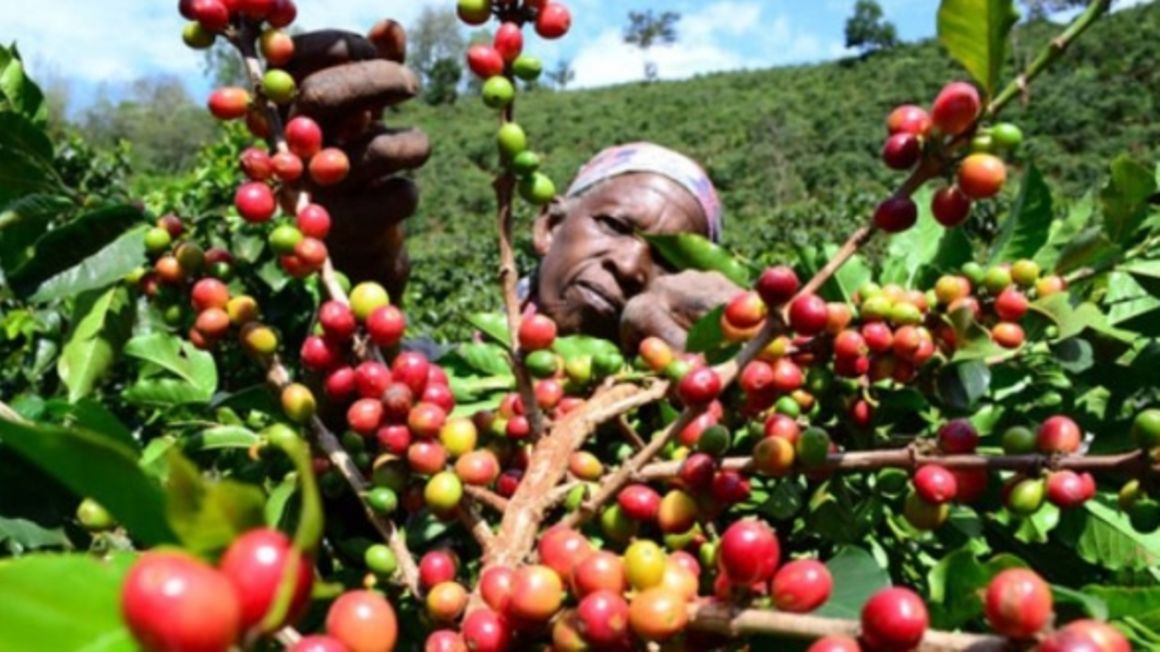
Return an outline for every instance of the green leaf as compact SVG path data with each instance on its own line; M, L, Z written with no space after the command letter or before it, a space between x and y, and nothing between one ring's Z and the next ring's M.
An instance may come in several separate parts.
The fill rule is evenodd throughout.
M1116 258L1122 254L1122 249L1110 241L1101 227L1091 227L1079 233L1063 246L1055 266L1055 273L1064 274L1085 267L1099 267Z
M1160 259L1156 260L1134 260L1120 266L1119 270L1130 274L1139 285L1152 296L1160 297Z
M1157 191L1157 181L1150 169L1138 163L1125 154L1120 156L1112 163L1110 177L1100 194L1103 207L1104 229L1109 239L1116 244L1123 245L1131 240L1147 215L1149 197Z
M882 283L897 283L908 287L912 286L921 268L931 263L939 252L944 234L949 232L934 219L930 206L933 192L928 186L915 193L913 198L918 207L918 219L915 226L901 233L891 236L887 252L887 268L882 275Z
M73 318L74 326L73 331L63 350L57 366L59 375L69 390L68 396L70 401L76 401L90 394L97 384L110 369L116 356L130 332L134 315L127 291L122 287L113 287L103 291L91 291L78 297Z
M725 249L702 236L690 233L664 235L642 234L643 238L660 253L662 258L679 271L691 269L702 271L717 271L734 283L742 287L748 287L751 283L749 270Z
M499 313L475 313L467 316L467 321L481 332L489 337L494 341L499 343L509 348L512 346L511 334L509 333L507 321L505 316Z
M458 354L474 371L491 376L497 376L512 377L512 372L507 355L503 349L497 345L486 343L467 343L459 346L457 350Z
M1096 585L1087 585L1082 590L1083 594L1102 600L1106 606L1107 612L1106 618L1119 620L1124 618L1131 617L1146 619L1154 621L1160 617L1160 587L1153 586L1147 587L1127 587Z
M218 426L203 430L185 439L183 443L186 449L199 451L229 449L248 449L261 442L259 435L248 429L240 426Z
M3 649L7 652L38 652L46 650L96 652L129 652L139 649L121 619L119 593L127 567L125 557L105 562L87 554L33 555L0 562L0 601L5 605L0 611L0 630L3 634Z
M1068 270L1061 270L1057 268L1062 253L1090 224L1094 211L1094 198L1090 191L1079 200L1072 203L1068 208L1068 213L1065 219L1052 221L1047 242L1035 256L1034 260L1043 270L1055 270L1058 274Z
M814 613L819 616L838 618L859 619L862 607L872 595L882 589L890 586L889 574L883 569L869 552L857 546L846 546L825 564L833 577L833 592L829 600Z
M73 203L66 197L50 194L31 194L11 202L0 211L0 266L9 274L29 259L35 250L33 245L43 235L51 223L73 207Z
M703 353L717 348L724 343L724 335L721 324L721 320L724 312L724 306L718 306L698 320L687 333L686 350L692 353Z
M107 436L81 429L67 429L53 426L21 424L0 420L0 440L80 496L91 497L103 506L135 537L149 545L172 542L176 539L165 519L163 496L158 486L151 481L139 466L135 452Z
M16 112L0 112L0 208L17 198L36 193L56 195L64 193L64 188L52 166L53 152L51 143L41 129L28 119Z
M1001 69L1006 57L1008 35L1019 17L1012 0L943 0L939 8L937 26L939 42L953 59L959 62L984 89L988 97L993 96L1000 80Z
M1142 534L1133 528L1126 517L1116 509L1106 505L1104 496L1085 503L1084 508L1065 512L1055 533L1085 561L1111 570L1132 569L1143 569L1160 564L1160 533Z
M228 480L214 482L204 480L196 466L173 449L168 455L169 471L167 486L167 513L169 522L185 547L198 553L212 553L222 550L241 533L264 524L264 496L257 487Z
M0 109L13 111L21 115L40 127L45 127L48 115L48 104L41 89L28 75L15 45L10 48L0 47Z
M1010 568L1027 566L1022 560L1012 555L1004 554L996 556L986 563L980 562L969 548L961 548L944 557L928 574L931 596L931 613L934 626L943 629L957 629L983 614L983 606L980 593L1000 571Z
M107 436L111 439L136 451L140 449L140 444L134 437L132 432L111 412L102 403L89 399L83 399L74 403L59 399L54 399L45 403L45 412L54 420L67 427L78 427Z
M22 518L6 518L0 515L0 543L5 543L11 553L20 554L27 550L33 550L52 547L67 548L71 547L71 543L61 527L48 529L33 521Z
M56 275L42 283L30 299L34 301L46 302L82 293L91 289L100 288L122 280L125 276L146 262L145 252L142 243L143 236L148 227L143 226L126 232L110 244L73 267Z
M1102 599L1085 591L1080 591L1059 585L1053 584L1050 586L1055 605L1073 604L1078 606L1085 616L1093 619L1104 621L1108 619L1108 607Z
M855 255L850 258L833 276L823 287L821 295L828 300L852 303L855 293L873 278L873 271L862 256ZM828 260L833 258L838 252L838 247L834 245L828 245L823 248L823 254Z
M953 357L954 362L974 360L983 360L1004 353L1004 349L995 343L988 330L976 321L972 310L968 308L961 308L950 315L951 323L954 329L958 345Z
M26 263L14 270L8 277L13 289L21 298L33 295L45 281L80 264L84 260L97 253L141 221L141 212L135 207L124 205L102 209L83 215L63 226L51 230L35 242L33 254ZM124 254L124 248L118 250Z
M1038 169L1032 164L1027 168L1021 190L1002 227L991 252L991 265L1027 258L1033 258L1048 241L1053 215L1051 192Z
M125 346L125 354L147 363L141 368L139 380L123 392L124 398L135 405L168 406L188 404L207 404L212 399L218 382L216 365L211 354L197 349L190 343L167 333L155 333L134 338Z
M948 365L940 369L938 377L938 394L944 403L954 411L964 413L973 411L979 400L987 394L991 379L991 371L984 360L969 360Z

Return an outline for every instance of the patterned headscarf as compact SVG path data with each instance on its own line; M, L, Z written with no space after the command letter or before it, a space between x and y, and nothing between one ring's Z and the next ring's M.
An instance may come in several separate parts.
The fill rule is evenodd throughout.
M567 192L570 197L579 195L605 180L628 173L645 172L655 173L666 177L681 185L698 201L707 219L710 239L716 242L720 240L723 220L721 204L714 186L705 171L691 159L672 150L651 143L639 142L611 147L602 151L582 167Z

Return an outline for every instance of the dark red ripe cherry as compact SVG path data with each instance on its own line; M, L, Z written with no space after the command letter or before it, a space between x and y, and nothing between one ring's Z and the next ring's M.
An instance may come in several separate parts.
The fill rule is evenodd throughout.
M595 646L613 646L622 642L628 632L629 620L629 605L621 595L608 590L600 590L589 594L581 600L577 609L585 640Z
M397 381L391 383L381 395L384 411L384 417L388 420L394 422L405 421L414 404L414 396L409 387Z
M554 1L543 6L536 17L535 26L536 32L542 37L549 40L559 38L568 32L572 20L571 15L567 7Z
M625 514L634 519L647 522L651 522L655 520L660 507L661 497L654 489L642 484L632 484L621 490L617 497L618 505Z
M308 204L298 211L296 218L297 227L304 236L319 239L326 239L331 226L331 218L328 211L323 207L317 204Z
M244 150L240 158L240 165L245 175L252 181L267 181L273 174L273 168L270 155L263 150L252 147Z
M196 21L200 23L207 31L219 31L226 28L229 23L229 10L223 0L192 0L190 11Z
M484 602L493 609L500 612L506 611L513 589L515 571L508 566L493 566L484 571L480 578L480 589Z
M381 398L391 384L392 376L385 364L375 361L368 361L360 364L355 370L356 389L363 398L377 399Z
M766 269L759 278L755 288L764 303L770 307L778 306L790 300L796 293L800 286L800 282L794 270L788 266L782 265Z
M924 136L929 132L931 125L930 117L926 111L920 107L913 105L903 105L894 109L887 118L887 125L889 134L907 133L917 136Z
M775 532L765 523L750 519L736 521L722 535L718 550L718 563L731 582L738 586L748 586L756 582L768 580L773 574L779 562L780 549Z
M957 501L964 504L970 504L981 498L986 491L991 476L986 469L978 468L976 469L957 469L951 472L956 477L957 495Z
M135 563L125 578L121 593L121 612L130 630L143 648L150 651L185 650L207 652L229 649L239 637L241 621L241 604L233 586L224 574L186 553L173 551L145 552Z
M269 221L277 210L277 203L271 188L262 182L248 182L239 187L235 195L235 205L239 213L246 221L254 223L261 223Z
M897 587L880 590L864 605L861 613L862 635L864 642L873 650L885 652L901 652L911 650L918 646L924 636L929 620L927 610L920 597L909 589Z
M443 582L453 581L457 572L457 563L455 557L449 552L445 550L434 550L422 555L419 566L419 575L420 583L424 589L429 589Z
M405 455L412 443L412 436L409 428L404 425L395 424L381 427L375 432L375 437L379 444L382 451L395 455Z
M429 375L430 364L423 354L416 352L405 352L398 355L392 365L391 371L395 380L406 384L415 395L422 395Z
M838 358L851 359L860 357L866 355L869 351L865 338L859 333L853 330L846 330L841 332L835 337L833 347L834 355Z
M945 424L938 430L938 446L945 454L965 454L974 452L979 442L979 434L971 423L964 419L956 419Z
M450 413L455 408L455 400L453 392L447 385L435 384L428 382L420 399L420 403L429 403L438 406L446 413Z
M678 384L678 395L685 404L691 406L705 406L715 399L720 394L722 387L720 376L710 367L699 367L686 374Z
M712 485L716 470L716 465L712 457L704 453L693 453L681 463L678 472L678 478L684 487L691 490L702 490L707 489Z
M743 370L738 382L742 390L748 395L759 396L767 393L772 390L774 378L773 367L765 361L755 360L748 363Z
M520 347L526 351L533 351L551 348L557 334L557 326L551 318L541 314L534 314L522 320L518 332Z
M387 348L394 347L401 341L406 328L406 320L404 314L396 305L386 305L378 308L369 315L366 322L366 329L373 342L379 346Z
M898 233L909 229L916 223L918 215L916 203L909 197L903 196L896 196L885 200L876 207L873 219L875 226L887 233Z
M971 207L971 199L956 186L948 186L940 189L933 194L931 207L933 215L939 223L948 228L953 228L962 224L969 215Z
M383 412L382 402L376 398L364 398L354 402L347 410L347 421L350 428L355 432L368 437L377 430L382 420Z
M348 399L355 393L356 389L355 372L350 366L342 366L330 372L327 376L324 383L324 390L326 395L330 400L338 402Z
M711 493L715 499L727 505L743 502L750 497L750 485L748 479L739 472L732 470L726 470L718 473L714 476L711 487Z
M964 82L954 82L947 85L941 90L934 103L931 114L932 124L942 133L950 135L958 135L966 131L974 122L981 108L980 96L974 86Z
M877 353L882 353L887 352L893 349L894 334L889 325L883 322L870 322L862 326L861 333L868 349L872 352Z
M478 609L468 614L462 624L461 636L471 652L506 652L511 647L512 628L505 618L490 609Z
M789 317L791 328L800 335L812 336L822 332L826 327L829 317L829 310L825 300L814 294L806 294L794 300L790 307Z
M1089 474L1084 474L1086 478L1068 469L1050 474L1047 481L1047 497L1050 502L1058 507L1066 509L1082 506L1085 502L1094 496L1094 481Z
M295 584L286 620L272 627L276 629L297 619L309 604L311 588L313 584L313 564L308 556L294 549L289 538L278 530L262 528L247 532L233 542L221 559L220 568L233 584L241 601L242 611L242 627L247 629L260 623L273 603L282 580L289 564L296 564Z
M1070 418L1058 415L1048 418L1040 427L1037 434L1037 445L1040 451L1047 454L1055 453L1070 454L1077 452L1082 442L1083 434L1078 425Z
M285 127L285 135L290 152L304 160L311 158L321 150L323 138L321 127L312 119L304 116L300 116L290 120Z
M1011 568L996 575L988 586L985 597L985 613L992 628L1001 635L1018 639L1030 639L1048 624L1052 617L1053 601L1050 588L1045 581L1032 571L1021 568Z
M505 67L505 61L495 47L479 44L470 47L467 52L467 58L468 66L473 73L482 79L486 79L503 74Z
M300 358L303 366L312 371L325 371L335 367L342 361L341 353L335 345L319 336L309 336L304 340L300 350Z
M343 342L351 338L357 330L357 322L349 306L342 302L336 301L328 301L319 308L319 321L328 338L338 341Z
M957 481L954 475L944 467L936 464L928 464L920 468L913 478L916 491L920 497L928 503L939 505L949 502L955 499L957 495Z
M509 22L505 22L497 28L494 39L494 50L501 56L502 60L509 63L515 60L521 54L523 47L523 36L521 28L515 23Z
M889 136L884 145L882 152L882 159L888 167L895 170L907 170L915 165L921 155L921 146L919 138L912 134L903 132Z
M827 567L817 560L797 560L786 564L775 573L771 585L771 593L774 603L778 610L793 613L808 613L818 608L828 600L832 592L833 584L832 577Z

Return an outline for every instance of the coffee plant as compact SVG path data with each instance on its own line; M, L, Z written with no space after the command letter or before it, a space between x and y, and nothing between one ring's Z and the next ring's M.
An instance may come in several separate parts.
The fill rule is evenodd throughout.
M407 316L378 282L350 283L328 256L331 215L314 197L352 174L352 162L318 120L290 111L300 91L286 64L294 58L294 0L181 0L185 43L201 49L225 38L243 59L252 85L213 91L207 107L245 145L236 159L228 146L208 150L196 183L130 203L113 165L77 162L77 142L55 150L45 134L43 97L11 50L0 61L0 263L4 272L0 425L0 537L10 558L0 561L0 650L172 650L289 649L301 652L707 649L1119 651L1160 647L1160 394L1156 380L1160 218L1157 173L1126 157L1113 161L1106 186L1060 211L1035 165L1021 159L1022 131L999 117L1012 101L1034 101L1034 81L1109 9L1110 0L1093 0L1013 81L999 79L1015 14L1010 0L941 0L939 40L971 77L885 115L884 165L907 175L845 244L802 247L798 258L760 271L696 235L642 236L675 269L715 270L745 288L694 325L684 352L652 337L627 354L612 342L559 332L552 319L520 309L512 225L515 201L544 206L557 194L516 115L518 80L536 80L543 65L525 50L525 31L553 40L568 33L572 15L558 0L458 0L458 16L470 26L494 22L494 42L470 47L466 64L482 81L481 103L497 113L495 181L502 314L463 315L480 336L437 355L407 344ZM1010 182L1022 186L987 251L974 251L960 226ZM383 59L403 60L399 26L384 21L368 37ZM859 252L871 239L886 239L884 263L872 266Z

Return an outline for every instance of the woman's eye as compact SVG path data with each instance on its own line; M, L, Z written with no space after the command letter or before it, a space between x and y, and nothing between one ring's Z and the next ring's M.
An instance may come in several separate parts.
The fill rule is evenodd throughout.
M622 219L607 215L598 215L596 218L597 222L607 231L621 235L630 235L634 232L632 226Z

